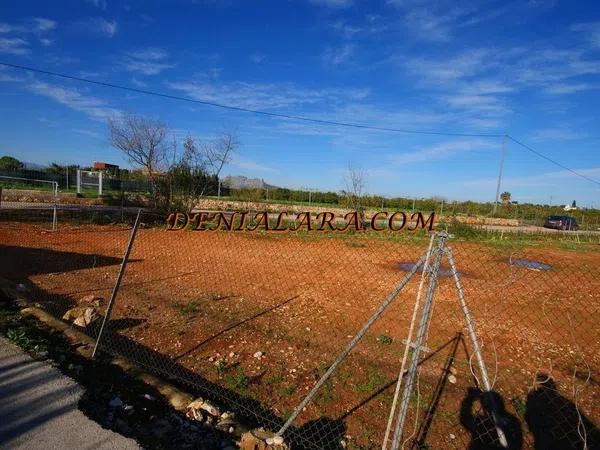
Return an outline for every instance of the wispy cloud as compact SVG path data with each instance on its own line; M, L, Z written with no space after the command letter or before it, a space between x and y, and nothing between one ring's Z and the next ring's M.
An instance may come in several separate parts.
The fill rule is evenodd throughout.
M320 102L328 102L334 104L344 101L362 99L369 95L369 89L338 89L334 88L314 89L301 88L292 83L257 83L239 82L222 83L204 76L194 80L186 81L168 82L167 86L172 89L183 92L189 97L199 100L231 105L251 109L270 109L293 108L303 105L316 104Z
M103 121L110 117L116 116L121 114L120 110L111 107L103 100L99 98L83 94L79 91L71 88L67 88L49 83L38 81L33 81L25 85L26 89L34 93L50 98L55 101L74 110L79 111L84 113L93 119Z
M235 155L231 161L231 165L254 172L266 172L275 173L279 172L279 171L271 167L248 158Z
M332 8L344 8L352 5L355 2L352 0L310 0L310 3L320 6Z
M467 78L480 73L489 68L493 60L489 56L490 52L486 49L474 49L446 59L438 58L425 58L421 57L409 59L403 59L402 64L407 68L409 72L423 80L428 82L437 84Z
M265 59L265 55L255 53L250 55L250 59L253 63L258 64L262 63Z
M15 55L26 55L30 53L30 50L28 45L28 41L24 39L14 37L16 38L0 38L0 53L3 53Z
M598 87L589 83L558 83L552 84L544 88L544 91L549 94L556 95L564 95L594 89Z
M144 75L156 75L167 69L174 67L175 66L167 61L169 55L164 49L153 47L149 47L126 53L122 59L121 64L126 70Z
M586 137L586 133L579 133L575 131L569 129L563 128L550 128L539 130L533 134L532 139L538 141L561 141L579 139Z
M487 140L477 139L460 140L445 142L426 147L412 149L410 152L390 156L390 160L394 163L400 165L412 163L421 162L446 158L463 153L489 149L498 147L492 142Z
M325 63L331 65L338 65L346 61L351 58L354 52L355 48L354 44L345 44L340 47L330 47L326 48L322 55L322 58Z
M85 0L85 1L93 6L102 10L106 10L107 8L107 0Z
M14 24L0 23L0 52L17 55L28 55L31 51L30 46L30 42L26 39L26 35L34 35L40 42L44 46L52 45L54 41L47 37L47 33L52 32L57 27L57 22L47 18L33 17Z
M575 180L580 179L575 173L565 170L548 172L537 175L530 175L518 177L503 177L502 184L503 189L510 189L532 187L546 188L553 186L564 186L564 180L571 179ZM466 180L456 183L462 186L470 188L479 188L483 189L495 186L497 182L497 178L484 178L480 179ZM573 170L578 173L594 179L600 178L600 167L589 167L587 168L577 168Z
M593 22L581 23L575 24L571 26L572 31L583 33L583 34L586 39L592 46L596 48L600 48L600 21Z
M79 32L109 38L114 37L118 31L118 23L114 20L110 21L100 17L91 17L91 18L80 20L73 23L73 28Z

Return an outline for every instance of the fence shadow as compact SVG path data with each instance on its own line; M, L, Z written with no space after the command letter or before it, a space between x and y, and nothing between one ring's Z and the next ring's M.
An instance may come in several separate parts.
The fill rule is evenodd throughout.
M426 439L436 413L438 409L441 398L448 381L448 377L451 373L451 368L454 362L460 343L464 343L463 334L459 331L451 342L452 344L441 374L434 391L431 401L426 410L423 418L417 431L415 441L414 439L413 448L425 448Z
M274 311L284 306L300 296L296 295L277 304L272 306L244 319L226 327L203 340L190 349L174 357L174 360L179 360L188 355L193 353L206 344L231 330L243 325L266 314Z
M507 448L511 450L519 450L523 448L523 437L520 420L506 410L503 398L496 391L483 392L476 388L470 387L461 403L460 412L460 424L471 434L471 441L467 448L471 450L483 450ZM491 411L495 412L498 418L498 425L506 437L508 443L508 447L501 446L492 416Z
M100 346L101 350L115 356L126 358L149 371L166 379L203 398L213 401L224 409L235 412L245 425L253 427L262 426L271 430L277 430L285 423L284 419L255 399L211 381L179 364L176 359L166 356L127 337L120 334L115 330L137 325L141 322L135 319L126 318L115 321L114 326L109 326ZM3 267L9 267L11 258L21 262L5 273L0 274L14 281L26 284L28 291L27 297L43 306L47 312L58 318L74 303L68 296L54 294L45 290L28 279L33 275L49 272L48 267L55 271L72 271L95 267L120 264L121 258L105 257L46 249L4 246L0 246L0 251L7 248L8 252L0 252L0 262ZM342 447L340 441L345 431L345 426L342 421L324 417L297 427L290 427L286 433L286 437L292 438L296 448L308 449L315 448L337 449ZM292 297L277 305L245 319L218 333L222 334L234 327L245 323L293 301L297 297ZM93 323L85 332L93 337L98 333ZM328 433L325 437L322 433L325 429Z
M574 403L560 394L555 381L548 374L540 373L537 377L537 385L527 396L525 419L530 430L534 437L535 450L582 449L585 440L588 449L600 449L600 430L578 409Z

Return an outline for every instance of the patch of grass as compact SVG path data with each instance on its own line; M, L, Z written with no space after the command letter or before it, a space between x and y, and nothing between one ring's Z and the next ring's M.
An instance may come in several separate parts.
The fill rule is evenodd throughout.
M281 374L276 374L278 375L274 375L266 379L266 381L265 381L267 385L274 386L281 384L284 378L283 377Z
M524 401L517 397L512 397L511 402L516 411L522 419L523 417L524 419L527 409L526 404Z
M328 380L321 388L318 392L315 398L315 402L319 405L323 406L327 404L334 399L335 395L334 391L333 386Z
M285 396L289 396L293 395L296 391L298 387L294 384L290 384L290 385L277 388L277 391L280 395Z
M29 336L26 330L20 327L21 328L11 328L6 331L6 336L17 345L26 351L36 353L47 351L47 345L42 341Z
M249 383L249 378L245 374L241 368L234 374L226 375L224 380L226 385L231 389L239 393L246 393Z
M376 338L377 342L382 345L391 345L393 341L392 337L389 336L384 334L382 334Z
M386 381L386 377L376 373L372 373L369 377L367 381L356 384L356 389L358 392L369 393L373 393L384 385Z
M225 373L227 366L227 365L225 361L226 360L220 359L215 363L215 368L216 370L219 375L223 375Z
M195 300L191 300L186 304L177 303L176 306L180 313L185 317L189 317L193 316L199 312L200 308L200 307L199 303Z

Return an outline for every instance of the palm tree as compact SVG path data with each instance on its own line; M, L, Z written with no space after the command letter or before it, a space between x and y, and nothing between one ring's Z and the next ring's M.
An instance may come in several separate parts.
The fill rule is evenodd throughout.
M510 203L511 196L510 192L506 191L502 193L500 197L503 205L506 206Z

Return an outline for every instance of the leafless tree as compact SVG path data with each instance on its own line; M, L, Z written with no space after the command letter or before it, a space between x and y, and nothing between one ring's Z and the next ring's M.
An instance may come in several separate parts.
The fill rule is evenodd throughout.
M233 131L223 131L213 140L198 144L194 138L189 136L183 141L183 152L179 160L171 166L169 173L172 177L171 185L175 184L179 197L178 202L180 206L189 211L194 207L199 198L204 196L210 184L218 182L218 178L224 166L231 160L231 156L239 143Z
M167 153L172 144L167 141L169 132L168 127L161 121L137 115L128 115L109 119L109 126L111 142L114 147L122 151L131 163L142 169L146 172L152 186L154 201L156 194L156 178L166 162Z
M362 203L365 186L365 174L363 170L350 164L344 177L344 181L346 189L343 192L348 206L359 213L362 219L364 219L364 207Z

